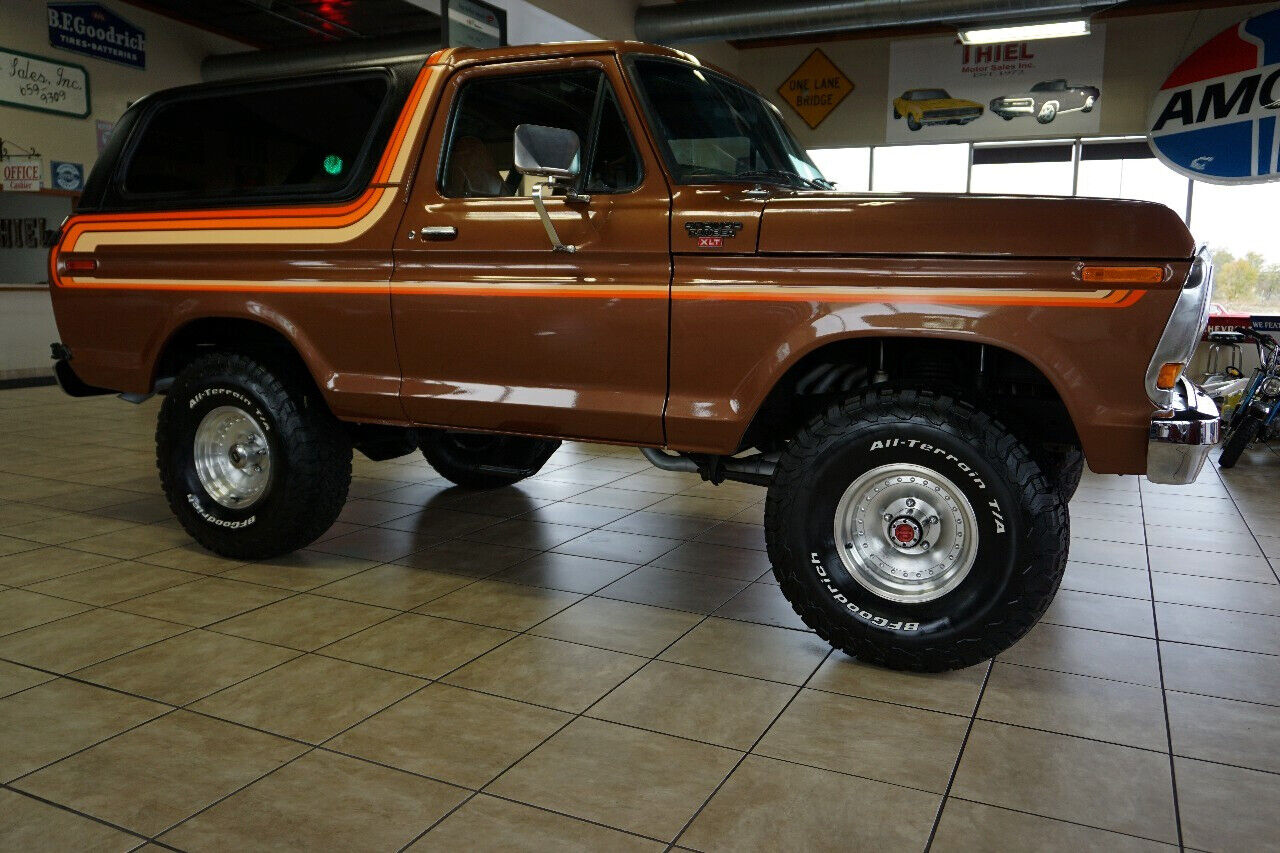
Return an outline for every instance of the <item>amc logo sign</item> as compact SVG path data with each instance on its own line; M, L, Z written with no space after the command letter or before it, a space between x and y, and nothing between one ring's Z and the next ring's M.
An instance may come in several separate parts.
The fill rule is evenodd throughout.
M1193 178L1218 183L1251 183L1280 179L1280 128L1276 127L1280 111L1280 9L1257 15L1220 33L1189 56L1165 81L1151 111L1148 142L1156 155L1170 167Z

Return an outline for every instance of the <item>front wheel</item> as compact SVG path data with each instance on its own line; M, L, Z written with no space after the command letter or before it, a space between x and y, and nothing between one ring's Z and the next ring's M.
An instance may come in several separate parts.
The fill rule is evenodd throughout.
M895 669L933 671L962 668L990 658L1011 646L1037 622L1055 595L1068 557L1069 523L1064 502L1018 439L998 422L962 401L921 391L876 389L832 407L801 430L783 452L766 503L767 548L781 589L803 621L831 644L860 659Z
M907 115L907 122L908 126L911 131L919 131L922 127L922 122L913 115Z
M351 476L352 450L348 437L301 372L269 364L243 354L217 353L197 358L177 376L161 407L156 433L157 465L166 499L183 528L201 545L223 556L245 560L268 559L309 545L331 526L345 503Z
M560 441L538 439L526 437L483 433L469 433L440 430L422 430L420 434L420 447L427 462L443 476L460 487L478 489L491 489L513 484L537 473L560 446Z
M1247 411L1242 413L1238 425L1224 443L1218 464L1220 469L1229 469L1233 467L1249 444L1259 432L1263 421Z
M1042 124L1049 124L1055 120L1057 113L1057 105L1053 103L1048 103L1043 105L1037 115L1037 121Z

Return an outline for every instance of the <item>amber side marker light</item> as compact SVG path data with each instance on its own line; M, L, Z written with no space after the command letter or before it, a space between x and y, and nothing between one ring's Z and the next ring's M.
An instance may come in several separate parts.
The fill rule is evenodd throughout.
M1161 266L1083 266L1079 273L1081 280L1085 282L1103 284L1142 284L1153 285L1162 283L1167 277L1167 270Z
M1174 363L1165 363L1161 368L1158 375L1156 385L1161 390L1172 390L1176 384L1186 365L1180 362Z

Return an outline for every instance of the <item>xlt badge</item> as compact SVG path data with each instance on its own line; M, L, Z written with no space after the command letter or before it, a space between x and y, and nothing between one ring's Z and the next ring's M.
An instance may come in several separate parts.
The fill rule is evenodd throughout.
M720 221L707 221L705 222L688 222L684 224L689 237L696 239L698 248L718 248L723 246L724 239L735 237L744 225L740 222Z

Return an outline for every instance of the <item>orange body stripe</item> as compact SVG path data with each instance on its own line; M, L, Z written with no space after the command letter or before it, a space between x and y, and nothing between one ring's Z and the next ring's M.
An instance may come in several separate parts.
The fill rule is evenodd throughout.
M244 282L209 284L198 282L140 281L125 282L111 279L66 278L61 281L64 287L81 289L228 292L273 292L326 294L389 293L411 296L439 296L610 299L667 299L669 294L665 287L602 288L571 285L540 287L471 286L465 285L407 285L381 281L354 284L349 282ZM892 302L917 304L1022 305L1042 307L1116 308L1129 307L1139 301L1148 291L1113 291L1102 297L1074 299L1068 297L1000 296L993 293L930 295L926 292L912 293L897 292L859 293L854 289L839 293L806 291L800 288L781 288L755 291L685 290L678 288L670 294L671 298L684 301L705 300L741 301L809 301L839 304Z

